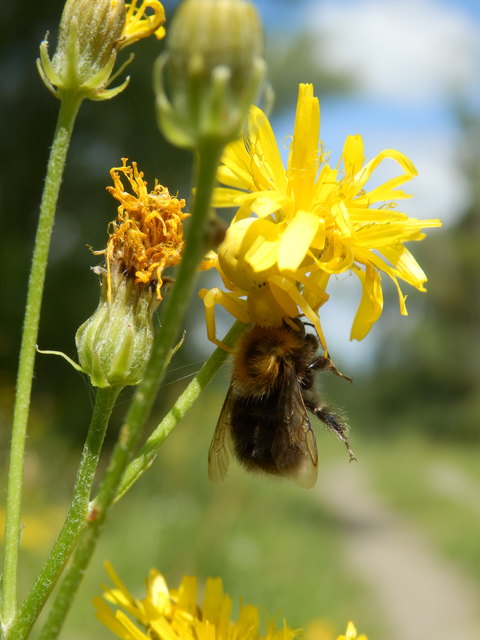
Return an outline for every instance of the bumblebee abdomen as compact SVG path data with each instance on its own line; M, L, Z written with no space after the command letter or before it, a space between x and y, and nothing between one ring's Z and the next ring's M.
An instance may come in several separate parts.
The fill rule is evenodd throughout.
M247 470L282 476L294 472L300 461L299 455L304 455L304 447L289 440L289 434L278 420L278 397L267 397L262 400L250 398L240 397L234 402L231 421L231 435L235 454L238 460Z

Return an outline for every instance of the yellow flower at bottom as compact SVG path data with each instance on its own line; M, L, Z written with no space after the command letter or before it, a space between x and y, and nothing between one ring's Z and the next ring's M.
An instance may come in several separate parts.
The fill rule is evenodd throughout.
M357 631L353 623L350 621L347 626L346 634L338 637L337 640L369 640L366 638L368 637L363 634L361 636L357 636Z
M299 633L291 629L285 624L278 630L273 621L267 619L265 631L260 631L261 624L260 615L257 607L240 603L239 620L231 621L232 599L223 592L222 582L220 578L209 578L206 583L203 606L197 605L197 581L195 577L183 577L178 589L169 589L162 575L157 570L151 570L147 580L147 596L143 599L134 598L121 581L109 563L104 563L108 573L114 584L114 588L104 587L103 600L100 596L93 599L97 619L123 640L150 640L154 638L164 640L293 640ZM117 608L112 609L107 603Z

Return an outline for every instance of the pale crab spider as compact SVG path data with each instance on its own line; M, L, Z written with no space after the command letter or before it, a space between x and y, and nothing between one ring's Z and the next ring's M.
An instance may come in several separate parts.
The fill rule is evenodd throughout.
M254 271L245 258L245 248L242 244L250 219L237 222L230 227L224 242L220 245L218 255L207 261L207 268L216 266L228 291L224 291L216 287L209 290L205 289L200 290L199 295L204 300L206 318L207 334L210 341L228 351L232 350L216 337L215 305L219 304L241 322L261 326L279 326L285 321L295 329L293 319L302 314L313 325L324 351L324 356L328 357L326 342L318 315L316 311L329 297L324 290L324 282L319 288L319 281L326 278L321 273L306 275L300 273L280 273L276 263L271 267L261 272ZM298 284L303 285L303 291L299 290Z

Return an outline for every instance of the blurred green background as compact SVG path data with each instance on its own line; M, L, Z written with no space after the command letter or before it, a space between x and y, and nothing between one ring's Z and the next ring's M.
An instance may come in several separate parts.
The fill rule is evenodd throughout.
M456 85L443 96L454 144L449 150L461 176L464 196L450 213L445 229L430 232L425 242L412 248L429 277L427 295L409 291L409 319L400 319L394 293L388 284L384 315L359 350L336 332L336 312L341 326L350 324L357 299L349 301L338 283L338 308L332 305L323 327L338 347L334 354L341 369L354 376L354 385L326 377L320 382L329 401L349 413L359 473L368 475L368 491L411 526L439 562L452 562L475 598L480 592L480 466L478 460L480 433L480 225L479 221L480 129L475 99ZM235 469L221 487L210 487L206 478L206 455L230 376L226 368L165 444L155 466L115 509L63 637L70 639L109 636L93 619L90 601L105 578L102 561L109 558L137 596L143 593L142 581L151 565L158 567L174 587L182 574L222 575L227 591L286 619L295 628L321 617L339 632L350 617L371 637L397 638L391 609L378 598L378 584L352 563L348 550L352 535L365 536L366 527L330 499L341 486L330 486L329 470L341 465L346 477L356 479L342 447L319 427L318 440L321 470L318 488L307 493L290 484L251 477ZM77 123L61 192L48 272L39 341L41 348L62 350L74 358L74 333L98 303L98 280L89 270L94 261L87 245L101 249L117 206L104 189L110 182L108 171L124 156L137 161L151 184L155 178L189 200L192 162L189 154L167 145L156 127L151 82L152 63L165 44L152 41L136 44L129 88L111 102L83 104ZM2 263L0 283L0 486L4 488L13 397L27 276L46 162L58 106L38 78L34 64L40 42L48 29L52 52L63 1L11 3L2 8L0 50L1 165L0 180L0 258ZM37 356L26 466L24 553L21 564L23 593L28 587L62 521L92 405L92 393L86 381L60 358ZM358 109L364 122L365 100L359 99L358 76L329 62L328 51L322 55L323 40L308 29L308 14L315 2L258 2L267 29L267 59L276 96L273 118L280 132L291 133L297 82L312 81L325 109L322 117L336 114L337 135L344 139ZM155 426L211 349L205 338L202 304L194 299L186 321L187 338L160 393L150 426ZM360 9L370 10L375 2L342 2L344 23ZM127 389L120 397L112 430L113 434L133 392ZM439 181L426 200L438 201L447 185ZM418 3L431 13L432 26L440 5L433 1ZM434 205L418 217L438 217ZM177 3L165 2L168 20ZM395 130L395 111L391 112L390 127ZM458 8L468 16L468 2ZM212 286L207 273L202 286ZM338 114L347 114L344 128ZM395 146L388 138L380 145ZM375 113L367 121L374 127Z

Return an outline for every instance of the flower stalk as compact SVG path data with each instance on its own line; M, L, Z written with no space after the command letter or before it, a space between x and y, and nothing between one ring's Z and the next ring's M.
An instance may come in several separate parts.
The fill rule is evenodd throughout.
M106 431L112 410L121 388L117 386L97 390L94 409L86 441L84 446L73 492L72 501L64 524L36 581L27 597L22 605L14 622L6 635L6 639L15 638L25 638L37 618L58 578L72 552L80 532L84 526L88 515L88 507L91 496L91 490Z
M59 191L73 127L82 99L71 95L69 99L62 100L47 168L44 191L42 197L28 287L19 363L14 409L7 490L3 574L1 597L1 617L3 627L7 629L16 612L16 599L19 535L20 535L20 516L26 434L30 403L35 353L47 263L51 237Z

